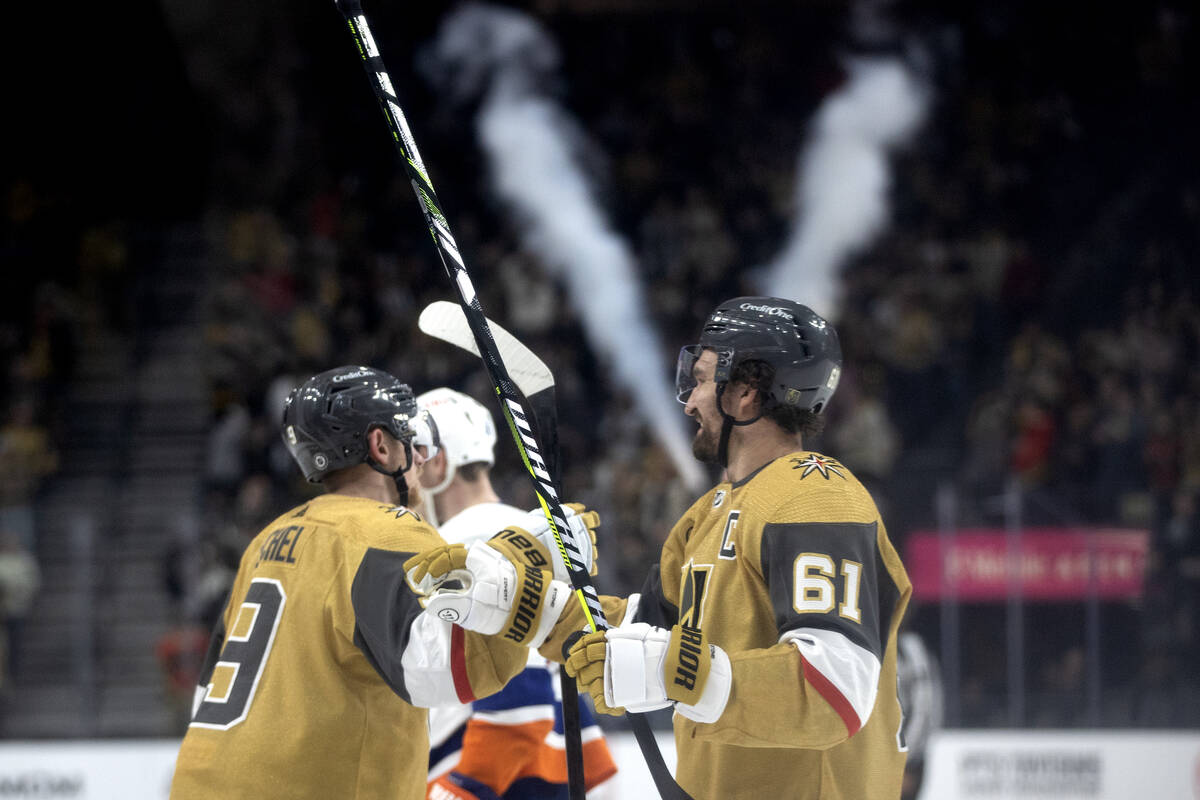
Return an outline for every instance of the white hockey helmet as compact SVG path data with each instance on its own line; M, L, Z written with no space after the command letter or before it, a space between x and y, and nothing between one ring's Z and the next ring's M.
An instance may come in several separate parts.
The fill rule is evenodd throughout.
M484 405L468 395L445 387L423 393L416 398L417 406L431 415L437 427L441 440L440 444L446 455L447 470L443 479L437 486L425 490L432 495L443 491L453 479L458 467L472 463L494 464L494 448L497 436L492 416Z

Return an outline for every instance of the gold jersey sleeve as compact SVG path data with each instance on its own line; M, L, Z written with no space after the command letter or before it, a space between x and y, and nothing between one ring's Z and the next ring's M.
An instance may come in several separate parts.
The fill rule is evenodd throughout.
M527 650L421 616L421 601L405 583L402 565L408 556L442 543L436 531L410 510L360 498L325 494L273 521L247 546L228 603L213 638L192 720L177 758L171 798L424 798L428 747L426 710L414 704L439 687L465 701L493 693L524 667Z
M901 711L896 692L896 634L912 589L870 495L844 465L819 453L799 452L775 460L738 484L722 483L698 500L673 528L660 556L661 608L676 610L678 622L698 627L730 656L733 673L731 697L721 719L706 725L676 715L677 779L696 797L772 797L873 800L899 797L905 754L900 736Z

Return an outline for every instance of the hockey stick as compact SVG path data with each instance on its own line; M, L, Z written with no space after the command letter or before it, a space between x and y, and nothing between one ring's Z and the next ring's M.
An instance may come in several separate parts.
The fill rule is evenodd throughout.
M488 318L487 323L497 347L499 355L518 390L528 398L554 386L554 378L548 366L524 344L497 323ZM418 320L418 328L428 335L454 345L481 358L477 343L464 313L459 305L446 301L433 301L420 313Z
M537 425L537 440L543 444L542 453L549 474L557 477L559 460L554 376L548 366L524 344L497 323L488 318L487 323L495 339L500 357L519 392L527 399ZM480 353L472 331L460 306L447 301L433 301L420 313L418 320L419 329L431 337L439 339L480 357Z
M532 428L532 421L519 400L519 394L502 361L471 279L433 188L359 0L335 0L335 5L346 21L357 47L373 91L382 111L416 194L425 220L479 349L480 355L497 395L497 399L564 561L568 565L571 581L590 629L596 631L608 628L596 590L582 564L580 543L576 542L566 523L560 503L557 482L547 470L540 445ZM659 792L664 800L691 799L674 780L665 764L647 720L642 715L628 714L630 723Z
M535 415L539 441L543 442L545 459L550 475L558 475L557 412L554 394L554 377L548 366L526 346L493 320L487 319L501 358L518 390L525 396ZM576 683L560 668L559 674L569 798L586 798L586 791L581 719ZM460 305L445 301L434 301L423 310L418 319L418 328L426 334L456 346L479 357L477 344Z

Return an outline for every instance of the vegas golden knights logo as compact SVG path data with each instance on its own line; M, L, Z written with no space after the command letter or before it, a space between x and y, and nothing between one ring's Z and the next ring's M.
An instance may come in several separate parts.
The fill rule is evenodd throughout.
M702 625L703 619L704 602L708 593L709 581L713 570L713 565L702 565L689 561L683 568L684 573L681 590L679 625L700 629Z

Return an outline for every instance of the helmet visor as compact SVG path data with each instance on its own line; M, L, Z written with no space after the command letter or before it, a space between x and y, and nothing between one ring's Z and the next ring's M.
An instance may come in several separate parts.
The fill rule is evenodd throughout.
M411 424L414 434L412 440L412 444L427 462L436 456L441 446L441 440L435 420L427 410L421 410Z
M698 359L700 351L699 345L682 346L678 357L675 382L677 399L681 403L686 404L697 382L693 372L695 364Z
M684 404L688 402L692 391L698 383L697 366L705 351L711 351L717 356L710 379L719 382L727 381L735 352L730 348L717 348L705 345L696 344L682 347L677 361L676 376L676 393L678 401Z

